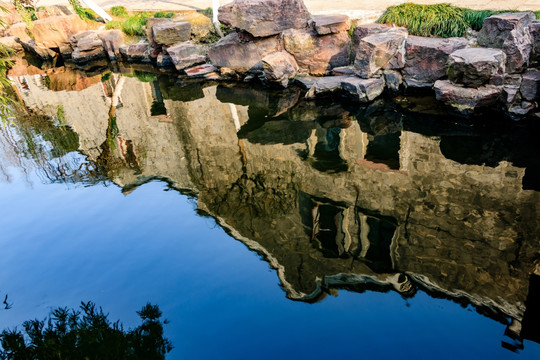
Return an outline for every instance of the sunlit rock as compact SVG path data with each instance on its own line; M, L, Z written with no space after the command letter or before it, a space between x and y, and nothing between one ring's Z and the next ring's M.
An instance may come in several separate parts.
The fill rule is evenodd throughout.
M504 75L506 56L504 52L498 49L478 48L466 48L455 51L448 56L447 72L448 78L452 81L470 87L477 87L493 81L495 77L502 79Z
M262 63L264 71L265 80L270 84L277 84L283 87L287 87L289 80L297 75L298 67L296 61L292 55L285 51L281 51L267 55L262 59Z
M392 32L384 32L364 37L360 40L354 63L354 67L358 75L363 78L369 78L382 69L398 69L403 68L404 64L405 42L407 35L402 33Z
M349 16L345 15L315 15L313 18L313 26L318 35L325 35L333 33L338 33L350 30L351 22Z

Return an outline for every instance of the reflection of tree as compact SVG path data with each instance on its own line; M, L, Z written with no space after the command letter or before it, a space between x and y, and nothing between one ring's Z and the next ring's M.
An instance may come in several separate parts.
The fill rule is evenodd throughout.
M161 319L162 314L157 305L146 304L138 313L143 323L133 330L125 331L119 321L111 322L101 308L96 308L95 304L82 302L80 307L81 311L58 308L52 311L48 319L43 321L31 320L23 323L23 332L15 330L3 330L0 336L0 359L9 360L22 359L26 360L59 359L98 359L102 360L111 359L119 360L126 359L132 360L139 359L155 360L164 359L166 354L172 350L172 346L169 340L163 337L163 326L167 321Z

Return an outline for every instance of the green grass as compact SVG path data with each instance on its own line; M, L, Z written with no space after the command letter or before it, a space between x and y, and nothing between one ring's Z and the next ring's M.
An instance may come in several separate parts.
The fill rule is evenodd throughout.
M505 12L511 12L516 10L505 10L501 11L485 10L473 10L464 8L456 7L446 3L433 5L422 5L411 3L404 3L404 4L389 7L377 22L381 23L390 24L406 27L410 34L420 36L449 37L464 36L468 28L470 28L477 31L481 29L484 19L492 15ZM535 11L536 18L540 18L540 11Z
M133 36L144 36L146 33L144 27L146 24L146 19L152 16L150 15L152 14L144 12L145 13L139 13L135 15L129 17L122 21L118 20L114 21L111 21L106 24L106 29L121 29L126 35Z
M72 6L81 19L86 20L96 20L98 17L91 9L83 8L79 0L69 0L69 2Z
M154 18L170 18L174 17L175 13L171 12L157 12L153 14Z
M110 9L111 14L118 17L128 17L128 13L125 7L121 6L115 6Z

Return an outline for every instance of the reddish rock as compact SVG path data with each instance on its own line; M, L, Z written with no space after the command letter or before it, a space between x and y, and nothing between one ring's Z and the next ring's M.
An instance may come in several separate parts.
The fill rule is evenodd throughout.
M212 65L208 64L203 64L205 65L201 65L190 68L185 70L186 75L191 78L205 78L209 80L214 80L220 78L218 73L217 75L217 68Z
M114 61L118 59L120 55L120 47L124 45L124 33L120 30L110 30L104 31L99 33L98 35L101 40L103 44L103 47L108 56L109 60Z
M262 63L266 81L272 84L278 84L284 87L287 87L290 79L294 78L297 74L298 70L298 66L293 56L285 51L281 51L279 52L273 53L266 56L262 59Z
M59 48L61 52L64 47L69 46L71 37L76 34L84 31L90 29L90 25L82 20L78 15L70 15L68 16L55 16L39 20L33 22L33 27L32 31L36 44L40 46L52 49L55 48Z
M50 6L41 7L35 13L36 18L39 20L55 16L73 15L75 12L71 5L54 5Z
M485 107L489 107L495 105L500 98L502 92L502 88L489 85L477 88L469 88L458 85L448 80L439 80L435 82L433 89L435 89L436 99L443 102L452 108L456 112L459 114L468 116L473 114L475 110Z
M6 32L6 35L9 36L15 37L22 41L27 41L31 40L31 38L28 33L26 23L18 23L9 27Z
M405 66L403 70L404 79L407 86L418 87L431 87L436 80L440 79L446 75L446 64L449 54L459 49L467 47L468 42L466 38L449 38L445 39L414 36L409 36L406 41L405 48Z
M371 35L390 31L401 32L405 34L409 33L405 28L397 27L393 27L388 25L375 23L371 23L369 24L365 24L357 26L354 31L352 37L352 43L353 53L356 54L361 39L367 36Z
M121 46L119 50L124 59L130 62L141 62L146 63L151 61L150 53L151 49L148 43L139 43L135 44Z
M157 23L152 26L152 34L154 42L160 45L165 45L170 46L180 42L189 41L191 34L191 24L188 22L177 22L167 21Z
M524 99L530 101L535 101L540 100L540 70L530 70L523 74L520 88L520 92L523 98Z
M354 67L358 75L363 78L368 78L372 76L378 71L384 68L389 69L398 69L403 68L404 64L405 41L407 36L403 33L389 32L384 32L367 36L361 39L354 63Z
M170 57L172 62L177 70L181 70L185 69L194 65L201 64L206 62L205 48L203 46L194 44L190 42L186 42L167 48L166 51Z
M313 31L303 30L286 30L282 35L285 49L294 56L301 72L313 75L322 75L329 74L333 68L349 65L349 60L350 38L346 32L319 36Z
M345 15L315 15L313 18L313 26L318 35L324 35L334 33L339 33L345 31L349 31L351 24L349 16Z
M241 41L237 32L233 32L213 45L208 52L208 56L213 65L217 67L224 67L229 68L237 72L242 73L257 68L262 69L262 65L261 60L267 55L282 50L282 44L278 36L263 38L255 38L249 41Z
M447 72L448 78L452 81L470 87L478 87L494 80L495 77L502 78L504 75L506 56L502 50L485 48L465 48L454 52L448 57Z
M248 32L254 36L259 37L264 37L278 34L287 29L305 29L308 25L308 21L311 19L311 15L304 4L302 0L234 0L234 1L219 8L219 21L224 24Z
M506 71L510 73L519 73L527 66L532 48L532 45L528 27L536 17L533 12L517 12L515 13L504 13L490 16L484 19L482 28L478 34L478 45L485 47L496 48L502 49L507 54L506 63Z

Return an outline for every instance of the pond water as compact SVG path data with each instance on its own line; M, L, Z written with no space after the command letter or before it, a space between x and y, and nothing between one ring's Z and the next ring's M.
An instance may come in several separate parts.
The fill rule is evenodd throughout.
M137 309L148 302L158 304L168 321L164 332L174 346L167 359L310 358L346 357L409 358L540 359L540 284L538 123L516 123L490 115L471 123L448 116L427 97L391 97L361 106L338 101L304 102L301 90L268 91L253 85L204 83L119 69L84 73L63 67L43 70L24 64L11 73L18 95L29 112L0 128L0 243L1 249L0 296L10 307L0 311L0 328L13 328L32 318L44 319L54 306L77 307L81 301L93 301L128 328L138 325Z

